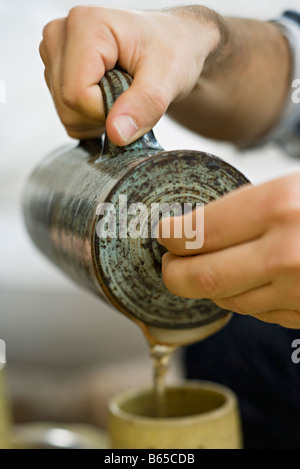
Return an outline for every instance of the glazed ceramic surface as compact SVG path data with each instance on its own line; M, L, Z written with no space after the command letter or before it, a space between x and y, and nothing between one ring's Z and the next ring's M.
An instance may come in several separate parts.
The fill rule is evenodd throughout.
M164 151L157 142L152 131L127 147L117 147L107 138L80 142L77 146L58 150L51 154L35 169L26 186L24 196L24 213L27 229L37 247L62 270L79 284L89 289L127 315L145 324L164 329L186 329L209 324L228 316L230 312L222 310L209 300L184 299L171 294L164 285L161 273L161 257L165 251L151 234L151 207L156 204L208 203L249 182L245 176L218 157L198 151ZM123 71L115 70L106 74L100 84L107 114L117 98L131 84L131 78ZM121 215L124 208L140 204L148 208L138 223L149 230L147 236L134 238L121 236ZM115 208L115 236L104 236L103 213L98 210L105 204ZM119 202L126 197L127 207Z
M109 434L112 449L242 449L243 439L240 416L236 396L230 389L214 383L204 382L190 382L167 388L166 403L166 416L162 418L153 417L153 389L140 389L130 390L112 399L109 406Z

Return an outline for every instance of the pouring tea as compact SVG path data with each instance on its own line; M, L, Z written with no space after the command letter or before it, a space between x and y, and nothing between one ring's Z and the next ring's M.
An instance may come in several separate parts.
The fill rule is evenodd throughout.
M119 203L125 195L128 205L141 204L147 209L139 218L139 223L148 225L151 204L205 204L249 182L243 174L218 157L200 151L163 151L151 131L140 139L124 147L115 146L105 134L105 139L81 141L78 145L56 150L44 159L33 172L26 185L24 193L24 216L27 229L33 241L40 251L77 283L87 288L137 323L141 327L149 341L154 343L183 344L202 339L223 327L230 318L231 312L223 310L209 300L186 299L174 296L164 286L161 273L161 259L164 249L155 238L121 236L120 216L116 223L116 236L101 236L101 221L104 215L99 212L99 206L105 204L114 207L119 215L124 209ZM100 83L107 115L116 99L130 86L131 78L127 73L117 69L106 73Z

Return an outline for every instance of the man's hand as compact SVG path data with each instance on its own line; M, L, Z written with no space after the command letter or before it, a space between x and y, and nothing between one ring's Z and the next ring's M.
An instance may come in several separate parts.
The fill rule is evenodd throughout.
M204 7L187 7L155 12L130 11L97 7L74 7L66 18L55 20L45 26L39 52L45 65L45 78L60 118L70 136L79 139L98 137L103 132L104 122L104 113L102 97L98 84L105 72L114 68L117 64L133 77L133 82L129 89L121 96L112 108L107 119L106 128L109 137L116 145L124 145L138 138L151 129L163 115L172 101L186 97L195 86L207 58L217 50L222 41L221 20L219 16Z
M204 206L204 247L197 251L186 250L187 239L171 238L158 240L170 251L163 256L162 272L166 287L175 295L188 298L208 298L223 308L241 314L251 315L267 322L276 323L289 328L300 328L300 172L257 186L246 186L231 193L221 199ZM180 218L172 218L172 224L185 222ZM161 222L160 233L164 232L162 223L169 223L169 219Z
M133 141L151 129L166 112L181 124L209 138L230 141L242 146L251 144L267 133L274 125L281 114L290 88L291 54L286 40L276 25L261 21L222 17L207 8L194 5L159 11L135 11L95 7L74 7L66 18L55 20L45 26L39 52L45 65L45 78L60 118L70 136L79 139L98 137L103 132L105 123L102 97L98 84L105 72L119 65L133 77L133 83L113 107L106 121L106 129L109 137L116 145L124 145Z

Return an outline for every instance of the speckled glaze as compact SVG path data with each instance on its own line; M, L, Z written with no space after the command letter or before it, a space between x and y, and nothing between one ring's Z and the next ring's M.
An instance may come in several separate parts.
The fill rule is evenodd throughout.
M249 182L240 172L216 156L196 151L164 151L157 142L152 131L127 147L117 147L107 138L80 142L78 146L58 150L51 154L35 169L26 186L24 196L24 215L27 228L34 243L46 256L76 282L92 291L128 316L145 324L166 329L186 329L209 324L229 315L230 312L222 310L211 301L179 298L171 294L164 286L161 274L161 257L164 251L154 238L101 238L95 228L100 220L97 209L100 203L112 203L118 212L119 195L127 195L128 205L141 202L147 206L149 212L152 203L208 203ZM100 82L107 114L117 98L131 84L131 78L122 71L114 70L106 74ZM145 218L147 224L151 216Z

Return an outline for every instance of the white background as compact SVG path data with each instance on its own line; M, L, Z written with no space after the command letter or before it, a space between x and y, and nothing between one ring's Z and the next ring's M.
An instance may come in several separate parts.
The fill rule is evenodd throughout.
M1 274L0 337L6 341L8 361L13 364L78 368L134 356L144 356L147 352L143 338L135 326L122 316L86 293L81 291L43 258L33 247L25 232L20 209L21 191L28 174L47 153L60 145L71 142L60 123L43 79L43 67L38 51L43 26L52 19L66 15L69 9L78 4L91 3L66 0L2 0L0 4L0 78L6 82L6 104L0 104L0 169L1 255L0 264ZM272 146L240 155L230 146L203 139L177 126L164 117L155 129L157 139L166 150L183 149L207 150L230 162L241 170L255 183L298 169L300 163L288 158ZM299 0L251 0L235 2L228 0L215 0L204 4L224 14L253 17L263 19L275 18L284 9L299 7ZM177 4L170 1L113 1L97 4L125 8L160 8Z

